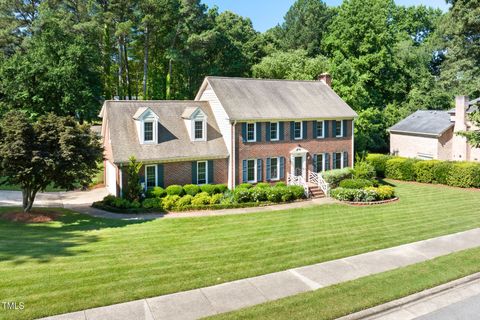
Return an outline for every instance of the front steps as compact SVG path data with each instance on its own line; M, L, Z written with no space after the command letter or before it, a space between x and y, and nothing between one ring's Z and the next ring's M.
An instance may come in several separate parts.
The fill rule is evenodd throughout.
M311 184L309 182L308 186L311 198L325 198L325 194L324 193L318 186L319 185Z

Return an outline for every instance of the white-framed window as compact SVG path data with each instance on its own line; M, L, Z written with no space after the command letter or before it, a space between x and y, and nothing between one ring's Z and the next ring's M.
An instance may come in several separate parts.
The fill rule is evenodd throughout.
M273 141L278 141L279 139L279 123L277 122L274 122L270 123L270 140Z
M207 184L208 182L208 168L207 161L198 161L197 164L197 184L200 185Z
M270 158L270 180L279 180L280 176L280 159L277 157L273 157L275 158Z
M325 157L323 153L321 153L316 155L316 161L315 165L317 173L319 173L325 171Z
M343 137L343 121L336 121L336 129L335 136L338 137Z
M153 142L154 140L154 121L144 121L143 124L143 138L144 142Z
M303 138L303 123L300 121L296 121L298 122L294 122L294 139L298 140Z
M247 122L246 127L247 142L255 142L256 140L256 123L248 123Z
M335 164L334 162L335 167L333 168L338 169L342 169L344 164L343 163L343 152L338 152L336 153L335 154Z
M204 136L205 125L205 121L201 120L195 120L194 123L194 140L204 140L205 134Z
M248 159L246 165L247 163L247 181L251 183L255 183L257 180L257 160L255 159Z
M316 137L319 138L324 138L325 135L324 132L325 125L324 127L324 122L323 120L321 121L317 121Z
M147 190L157 186L157 165L146 165L145 168L145 187Z

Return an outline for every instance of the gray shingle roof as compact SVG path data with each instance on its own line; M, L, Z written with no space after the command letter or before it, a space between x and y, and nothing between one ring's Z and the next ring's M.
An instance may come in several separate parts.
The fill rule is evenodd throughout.
M107 117L109 128L114 162L119 163L127 162L129 157L133 155L139 160L144 162L153 161L173 161L197 159L205 159L224 158L228 157L228 152L208 102L190 101L105 101L103 115ZM135 123L133 117L139 109L149 107L159 118L159 144L140 144ZM207 141L198 141L192 142L188 134L182 115L185 109L190 107L199 107L208 116L207 129Z
M353 118L358 115L329 87L320 81L275 80L217 77L208 77L204 80L209 83L225 109L227 114L231 120L306 119L318 119Z
M418 134L439 136L447 130L454 125L450 119L450 114L446 111L424 110L419 110L399 122L393 126L389 130L390 132L403 133Z

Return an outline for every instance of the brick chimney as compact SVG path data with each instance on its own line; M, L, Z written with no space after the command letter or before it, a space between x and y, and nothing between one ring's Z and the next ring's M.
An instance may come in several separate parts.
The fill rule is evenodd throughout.
M469 103L469 98L466 96L456 96L455 101L455 119L454 132L459 132L467 130L467 117L466 113ZM468 145L467 141L465 137L454 134L452 142L452 155L453 160L458 161L466 161L468 153Z
M318 76L318 80L322 82L328 86L331 87L332 79L331 75L328 73L323 73Z

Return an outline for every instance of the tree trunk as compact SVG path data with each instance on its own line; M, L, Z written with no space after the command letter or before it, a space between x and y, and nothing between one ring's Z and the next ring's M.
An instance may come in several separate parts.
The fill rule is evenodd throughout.
M147 97L147 87L148 67L148 62L149 46L148 42L149 38L148 27L147 25L145 28L145 34L144 53L144 61L143 80L143 99L145 100L149 99Z
M111 60L110 55L111 51L111 47L109 27L106 22L104 25L104 34L103 62L104 81L105 99L112 99L112 87L110 77Z
M33 206L34 201L37 191L29 188L25 188L27 189L22 189L22 199L23 211L26 213L30 212Z
M125 66L125 70L127 90L129 100L132 100L131 88L130 79L129 68L128 57L127 46L128 44L126 39L124 36L123 46L124 56Z
M169 68L166 81L166 100L170 100L171 98L171 84L172 66L172 59L170 59L169 62Z
M118 86L117 93L119 97L119 100L123 100L123 62L122 45L122 41L120 35L118 38Z

